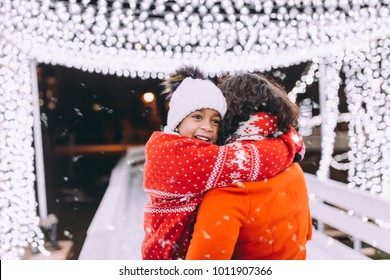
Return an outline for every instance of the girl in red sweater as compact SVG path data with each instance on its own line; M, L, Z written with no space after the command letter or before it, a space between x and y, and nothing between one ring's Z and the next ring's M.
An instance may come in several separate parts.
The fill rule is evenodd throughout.
M306 259L306 243L311 237L312 227L306 185L302 169L297 162L293 164L275 176L267 180L232 184L234 188L222 188L211 190L205 195L199 209L192 239L185 259ZM284 131L297 124L299 110L297 106L289 100L285 91L279 85L275 84L264 76L252 74L242 74L225 79L220 86L227 100L228 109L222 125L222 134L228 138L228 142L241 143L250 143L258 138L258 133L265 125L266 119L261 117L266 112L276 116L279 131Z
M259 141L243 144L238 142L223 146L214 145L218 138L218 130L220 121L226 112L226 101L218 87L208 80L204 80L197 70L179 69L165 84L171 94L167 122L164 132L154 132L146 144L146 156L144 170L144 189L151 199L145 209L144 227L145 233L142 249L142 259L181 259L185 257L193 229L197 208L206 191L212 189L230 185L235 182L260 180L271 177L290 165L297 151L302 149L303 143L294 129L290 129L284 134L272 139L266 138ZM259 132L261 136L268 133ZM270 125L274 125L270 120Z

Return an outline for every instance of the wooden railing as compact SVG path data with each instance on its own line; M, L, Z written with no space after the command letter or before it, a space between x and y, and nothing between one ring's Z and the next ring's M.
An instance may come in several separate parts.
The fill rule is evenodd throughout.
M383 255L390 254L390 200L384 199L376 195L354 188L349 188L346 184L328 179L322 182L314 175L305 173L309 193L311 214L316 225L314 232L312 241L309 242L308 249L308 259L369 259L363 252L368 248L372 248L374 252L382 252ZM346 244L330 236L329 232L336 232L343 234L351 239L351 244Z

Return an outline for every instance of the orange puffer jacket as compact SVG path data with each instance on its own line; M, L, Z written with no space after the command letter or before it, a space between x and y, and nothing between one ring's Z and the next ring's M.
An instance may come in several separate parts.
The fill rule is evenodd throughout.
M296 259L301 260L306 258L306 242L311 239L312 225L308 202L308 196L303 171L298 163L293 163L290 167L272 178L263 181L240 183L240 188L222 188L211 190L207 192L200 206L198 213L193 235L186 259L244 259L257 260L261 259L272 260L283 260Z

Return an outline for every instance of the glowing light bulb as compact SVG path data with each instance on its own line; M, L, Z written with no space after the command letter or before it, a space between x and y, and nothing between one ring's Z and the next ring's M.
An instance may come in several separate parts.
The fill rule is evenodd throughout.
M143 99L146 103L150 103L154 101L155 97L155 95L151 92L148 92L144 93L142 97Z

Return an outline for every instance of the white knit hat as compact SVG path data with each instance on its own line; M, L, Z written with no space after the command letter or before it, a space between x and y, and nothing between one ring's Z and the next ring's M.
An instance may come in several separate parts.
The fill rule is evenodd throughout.
M192 112L205 108L213 109L219 112L223 118L227 110L227 105L226 100L221 91L215 84L208 80L185 78L174 92L170 100L167 121L167 125L164 132L173 132L175 129L184 118Z

